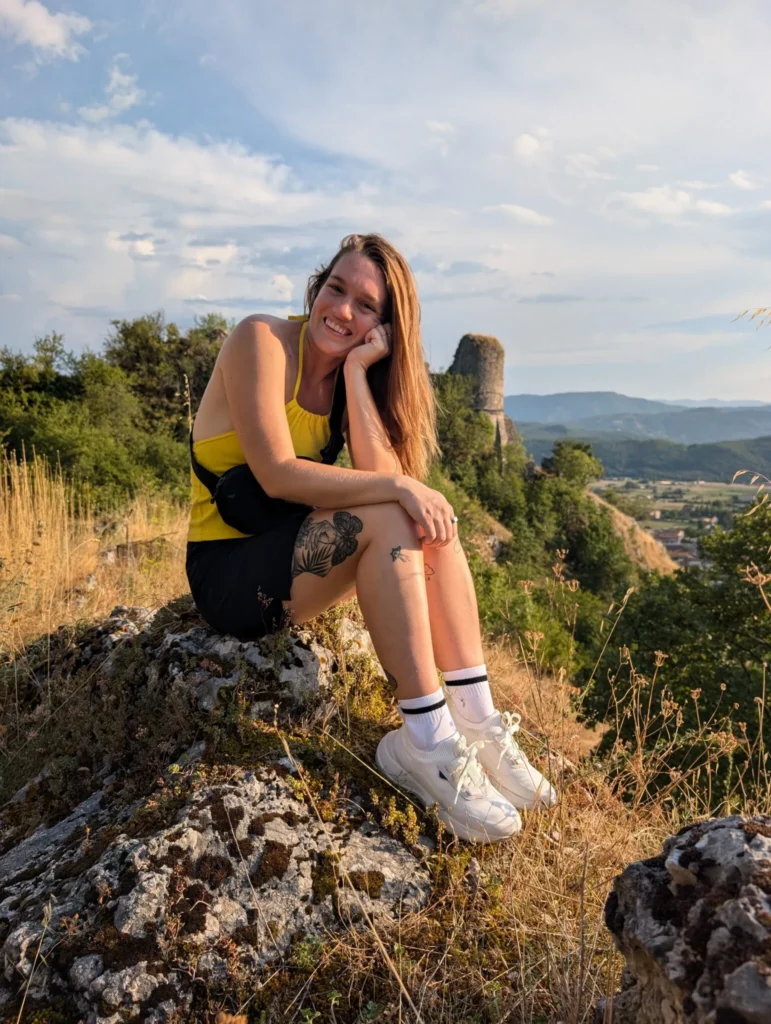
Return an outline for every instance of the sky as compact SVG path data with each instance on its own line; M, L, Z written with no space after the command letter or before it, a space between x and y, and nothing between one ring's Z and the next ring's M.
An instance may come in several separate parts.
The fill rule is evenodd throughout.
M29 352L36 338L57 330L73 350L99 350L112 321L160 310L183 327L211 311L237 320L250 313L299 313L307 274L333 255L341 238L351 232L381 231L405 254L416 274L422 306L424 348L432 369L446 368L464 332L494 333L506 348L506 393L611 390L662 399L771 400L771 334L735 317L745 309L771 304L771 136L767 124L771 86L771 7L763 0L396 0L373 5L349 0L109 0L0 0L0 345Z

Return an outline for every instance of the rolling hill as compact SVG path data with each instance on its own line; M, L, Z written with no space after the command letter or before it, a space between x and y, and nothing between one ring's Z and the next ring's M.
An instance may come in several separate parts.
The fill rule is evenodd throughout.
M602 461L606 476L654 479L671 478L682 480L703 480L715 482L730 482L737 470L746 469L771 477L771 435L754 439L703 444L684 445L665 440L610 440L605 436L582 434L579 439L591 442L594 453ZM537 463L551 452L556 437L552 431L547 434L524 436L525 447Z
M506 396L504 400L504 411L514 422L564 423L589 417L628 414L638 414L671 413L675 407L667 403L628 396L614 392L569 392L546 395L523 394Z
M706 407L655 413L623 413L592 416L561 423L569 436L594 435L607 435L609 439L661 439L683 444L698 444L749 439L771 434L771 405L754 408L716 408ZM523 423L520 428L524 435L533 430L534 425Z

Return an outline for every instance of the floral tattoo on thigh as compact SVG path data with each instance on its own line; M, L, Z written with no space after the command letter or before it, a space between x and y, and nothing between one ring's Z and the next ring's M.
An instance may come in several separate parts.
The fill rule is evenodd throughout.
M314 520L311 516L305 519L297 535L295 544L291 574L292 579L306 572L322 577L327 576L331 569L355 553L358 547L357 535L364 528L360 518L345 511L334 512L332 520Z

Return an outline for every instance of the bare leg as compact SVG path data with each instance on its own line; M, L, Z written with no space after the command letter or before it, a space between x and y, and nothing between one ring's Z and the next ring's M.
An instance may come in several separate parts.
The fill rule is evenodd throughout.
M457 538L452 544L439 548L424 547L427 596L434 656L437 666L443 671L451 671L484 663L477 602L473 582L465 554Z
M412 698L435 692L438 683L432 645L422 546L412 521L397 503L383 503L340 510L317 510L309 516L299 534L294 553L291 598L286 604L293 622L302 622L319 614L348 594L354 584L361 609L379 658L393 684L398 699Z

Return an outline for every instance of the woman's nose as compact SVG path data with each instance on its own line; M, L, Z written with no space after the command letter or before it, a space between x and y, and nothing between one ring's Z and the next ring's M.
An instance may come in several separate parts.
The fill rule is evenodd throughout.
M342 320L348 320L352 319L352 309L350 300L342 297L336 306L336 315Z

